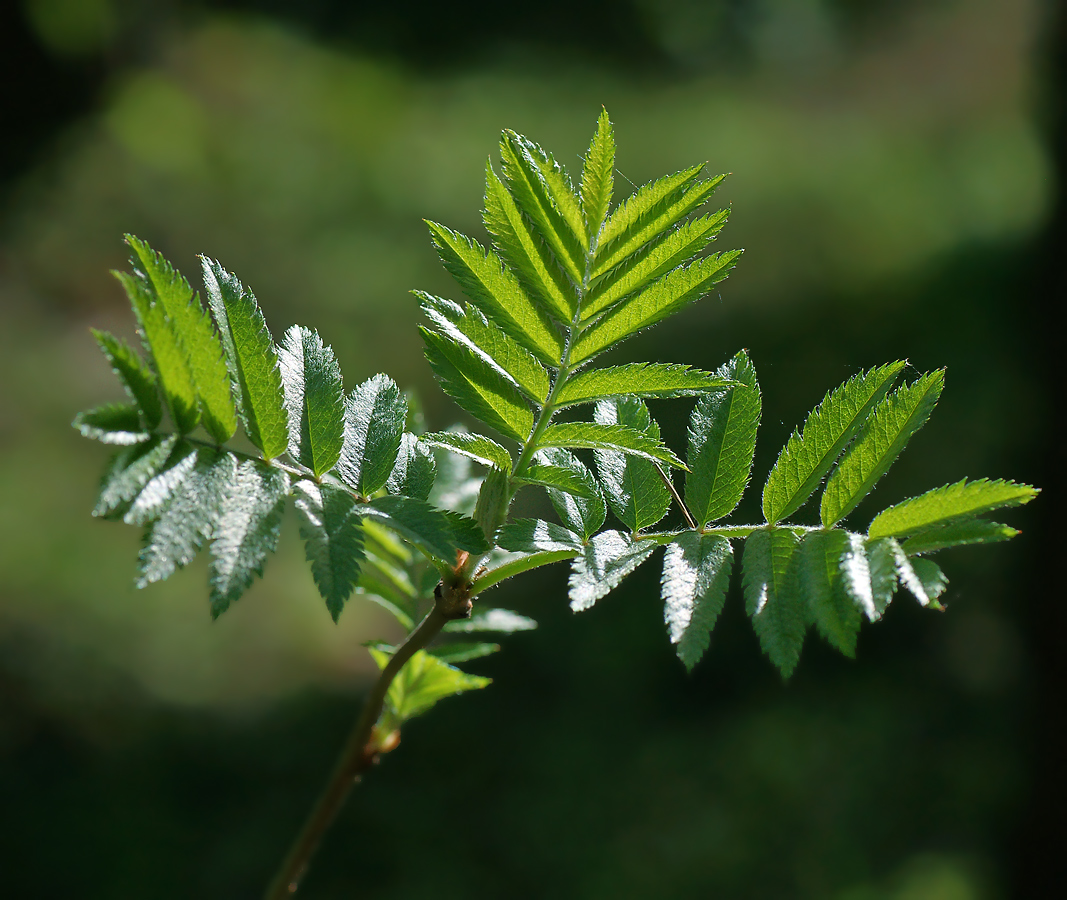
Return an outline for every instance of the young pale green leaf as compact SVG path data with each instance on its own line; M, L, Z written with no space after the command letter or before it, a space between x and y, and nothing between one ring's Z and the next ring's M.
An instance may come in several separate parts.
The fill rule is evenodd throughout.
M451 621L444 626L444 631L452 633L471 633L482 632L511 633L536 629L537 624L533 619L505 609L495 608L483 608L474 612L470 618Z
M458 642L430 648L427 652L449 665L486 657L500 651L501 646L495 643L479 642Z
M604 225L594 260L593 277L599 277L650 242L665 234L692 212L706 202L726 176L720 175L708 180L695 180L705 166L695 166L645 185L616 209Z
M621 583L623 579L645 561L659 545L653 541L636 540L613 529L598 533L586 544L581 554L574 559L569 581L570 608L575 612L587 610Z
M390 685L386 700L389 709L399 722L404 722L427 711L441 699L470 690L483 688L491 683L491 679L464 673L423 650L419 650L407 662ZM385 669L391 655L371 647L369 651L381 669Z
M582 284L585 268L585 255L588 245L585 222L580 203L566 174L550 156L534 143L512 131L506 130L502 133L500 150L504 178L519 208L528 216L552 251L559 264L575 284Z
M606 217L612 196L615 147L613 130L606 109L602 109L597 124L597 130L591 142L585 157L580 186L581 206L586 227L587 246L595 247L600 230Z
M746 353L742 350L715 373L717 377L737 382L736 386L708 393L697 402L690 419L687 462L690 470L686 477L685 488L686 504L700 527L729 514L738 504L749 481L761 411L761 396L754 369Z
M1038 490L1028 485L1016 483L1012 481L983 479L974 481L964 480L931 490L917 497L906 500L879 513L871 523L868 533L870 539L890 536L898 538L946 525L959 519L979 515L997 509L1026 504L1037 495Z
M742 252L738 250L708 255L687 266L677 268L639 292L613 306L597 319L589 321L572 348L570 362L577 364L592 358L632 335L659 322L706 295L713 286L726 278Z
M313 578L335 623L360 576L361 563L364 558L364 537L355 501L346 491L328 484L320 485L308 480L302 480L294 487L295 505L300 521L300 533L305 542L306 557L311 564Z
M318 477L332 469L340 457L345 428L345 406L341 373L332 348L325 346L317 332L294 324L286 332L278 356L289 423L289 451L293 458L312 471Z
M444 264L476 307L545 364L557 367L563 352L563 340L549 318L529 296L513 273L505 267L495 253L488 251L475 241L436 223L428 222L435 247Z
M733 565L733 550L728 540L719 536L688 531L676 538L666 549L661 584L665 623L668 627L671 643L677 646L677 655L687 669L692 670L709 646L711 633L724 604Z
M161 255L155 252L147 243L127 233L126 242L134 252L134 261L140 268L171 324L178 344L184 353L200 405L202 424L219 444L225 443L236 431L237 421L226 364L221 344L208 316L186 279Z
M286 499L289 492L289 477L285 472L252 460L240 464L223 498L211 545L210 586L210 603L213 618L217 618L249 588L255 576L261 575L267 556L276 550Z
M656 398L670 398L702 394L729 385L721 376L683 365L642 363L634 363L580 372L567 380L557 396L555 405L559 408L592 402L603 398L621 396Z
M560 467L533 462L527 465L522 476L516 476L512 479L519 484L531 484L566 492L585 499L594 499L596 495L585 479L569 468Z
M558 265L554 256L529 219L522 214L510 192L493 171L491 164L487 162L485 204L483 220L497 250L506 259L527 289L550 314L563 323L571 323L578 303L576 286Z
M431 447L439 447L472 459L486 466L493 466L505 472L511 472L512 460L507 450L495 442L481 435L468 432L439 432L422 436L419 441Z
M822 496L821 519L824 526L830 527L846 516L873 488L903 450L914 433L925 424L938 400L944 383L944 370L925 374L911 384L898 389L875 407L857 439L847 451L827 483Z
M454 565L458 549L478 554L487 552L489 547L481 530L473 521L457 514L437 509L426 502L403 496L383 496L358 507L360 514L384 525L435 559Z
M427 499L434 485L436 473L436 463L433 455L414 433L405 432L402 437L395 465L386 482L385 488L388 493L404 495L421 500Z
M891 601L897 586L896 542L891 539L883 539L876 541L868 541L866 547L868 567L872 589L872 601L875 614L871 621L877 621L884 613Z
M809 414L800 432L794 432L781 452L765 484L763 495L763 510L768 523L774 524L789 516L804 504L870 415L871 411L890 389L905 363L898 361L856 375L826 395L820 404Z
M534 458L545 467L567 471L585 487L584 493L564 488L547 490L549 497L557 514L565 526L581 536L584 543L603 526L606 516L606 504L599 484L586 466L573 454L562 448L553 448L539 451Z
M155 297L150 285L145 278L120 272L113 272L124 287L136 317L144 346L148 353L175 425L182 434L193 430L199 422L200 412L194 383L186 355L179 343L172 324L162 305Z
M285 454L289 441L288 415L286 410L277 353L265 320L253 293L216 261L202 257L204 283L210 309L223 337L223 346L231 376L240 388L242 418L248 438L261 450L268 460Z
M966 519L926 530L906 540L903 545L904 552L909 556L914 556L931 553L950 547L1001 542L1012 538L1021 532L1009 526L983 519Z
M346 398L343 446L342 446L336 472L343 482L362 496L369 496L385 485L397 461L408 410L407 402L392 379L379 373L353 389Z
M581 320L586 320L646 286L651 282L690 260L707 247L727 222L729 210L722 210L685 223L665 235L662 239L650 244L632 258L624 260L598 280L582 303Z
M127 446L144 442L151 438L151 433L146 431L138 407L131 404L111 403L78 413L72 422L72 426L85 437L107 444Z
M145 525L155 520L172 500L174 494L191 471L197 460L195 449L187 441L178 441L168 457L140 491L123 515L123 520L126 524L137 525Z
M143 443L126 448L117 454L103 477L97 502L91 514L98 517L110 517L125 514L129 504L139 495L151 479L155 477L169 458L178 439L175 435L154 437Z
M796 552L796 583L818 630L826 640L848 658L854 658L857 638L862 618L860 608L854 601L850 591L844 583L842 561L851 548L848 535L839 529L828 531L813 531L805 535Z
M755 530L746 542L743 558L743 584L747 613L751 618L762 649L787 680L797 665L804 638L808 614L802 596L795 585L790 563L797 546L797 538L791 531L775 528Z
M172 500L165 508L146 536L146 543L140 554L140 576L136 585L141 589L151 583L163 580L193 560L203 543L213 535L223 499L236 473L237 461L231 453L203 448L197 451L195 464L176 490Z
M498 374L511 381L531 400L539 405L544 405L550 387L548 372L535 357L510 337L496 324L487 320L481 312L469 304L464 308L450 301L417 291L416 295L422 300L424 312L439 333L463 346L497 370Z
M671 502L671 495L656 464L646 459L611 450L596 450L595 455L599 479L612 510L631 532L637 532L654 524L664 517ZM658 424L652 419L646 406L641 400L633 397L620 397L599 401L594 410L594 417L598 425L610 426L622 425L644 434L658 442L660 433Z
M533 425L533 413L528 403L511 379L505 378L466 347L451 342L447 338L420 326L425 345L425 356L441 382L442 389L469 413L499 432L520 442L527 438Z
M546 428L539 442L540 449L554 447L616 451L664 463L675 468L685 468L684 464L661 442L645 433L622 425L606 425L597 423L573 422L552 424Z
M93 335L113 370L140 411L145 426L150 430L156 428L161 422L163 410L156 377L135 351L124 342L108 332L91 329Z
M580 550L583 543L581 537L564 526L538 519L520 518L504 525L497 534L496 544L503 549L512 552L533 553L543 551L559 551Z
M472 584L472 595L477 596L507 579L543 566L575 557L580 551L575 548L565 550L543 551L510 554L495 565L478 576Z

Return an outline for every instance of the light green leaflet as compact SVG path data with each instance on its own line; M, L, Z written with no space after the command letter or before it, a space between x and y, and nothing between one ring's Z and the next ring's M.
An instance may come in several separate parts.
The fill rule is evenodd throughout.
M451 666L427 652L420 650L413 655L390 685L386 699L388 711L395 719L397 725L427 711L441 699L470 690L483 688L491 683L491 679L467 674ZM388 663L391 655L371 647L369 651L382 670Z
M582 211L586 226L587 246L595 249L601 227L607 214L613 191L613 178L615 147L613 131L606 109L598 117L597 129L585 157L580 186L580 198Z
M742 351L715 373L718 378L738 382L735 387L711 392L699 400L691 415L687 461L690 471L685 478L685 503L702 529L707 523L728 515L737 505L747 485L751 469L761 411L761 397L755 371L747 355Z
M433 455L426 446L420 444L418 436L409 432L403 434L395 465L386 482L385 488L388 493L405 495L422 500L427 499L435 483L436 471L436 463Z
M669 398L695 395L726 386L727 382L719 375L681 365L669 364L633 363L619 366L580 372L569 379L556 397L556 404L559 408L592 402L606 397L623 396L654 398Z
M902 537L952 522L960 518L979 515L996 509L1026 504L1039 493L1031 486L1010 481L985 479L970 481L964 479L956 483L937 488L889 508L878 514L871 523L868 533L870 540L888 536Z
M210 308L223 337L223 344L231 377L240 387L242 416L249 439L262 450L265 458L273 459L286 452L289 443L288 424L277 354L263 315L252 292L217 262L202 257L205 290Z
M455 620L445 625L443 631L453 633L469 633L484 632L511 633L536 629L537 623L533 619L505 609L495 608L481 608L476 610L469 619Z
M279 362L289 423L289 453L318 477L332 469L340 457L344 433L345 411L341 372L332 349L324 345L318 333L294 324L285 334L279 353Z
M536 485L569 493L585 499L592 499L596 496L595 489L584 479L572 469L532 462L525 467L522 476L515 476L513 480L519 483Z
M306 557L311 564L313 578L335 623L360 576L361 563L364 558L364 536L355 502L348 492L327 484L319 485L305 479L297 483L294 490L296 508L300 521L300 533L305 542Z
M511 456L505 448L486 437L468 432L439 432L422 436L420 440L425 444L432 447L440 447L465 456L487 466L493 466L510 473L512 465Z
M856 578L844 578L842 570L843 561L852 548L847 534L839 529L828 531L814 531L805 535L796 552L797 585L819 633L833 646L850 659L855 657L856 641L862 618L861 609L855 598ZM866 593L870 593L868 573Z
M808 416L801 431L794 432L781 452L765 484L763 495L763 509L767 522L773 524L786 518L802 506L811 495L866 420L874 407L888 392L905 363L897 361L856 375L826 395L822 402Z
M409 405L395 383L386 375L378 374L357 387L346 397L343 447L337 467L337 474L348 486L365 498L378 491L387 481L397 461Z
M632 533L649 527L662 519L671 503L671 495L655 463L647 459L611 450L596 450L595 455L599 479L613 512ZM607 426L622 425L647 435L654 440L659 441L660 431L643 402L636 398L625 397L599 401L594 411L595 422Z
M126 343L107 332L91 329L93 335L115 373L138 408L148 429L155 429L161 422L163 410L159 395L156 377L136 353Z
M724 605L733 565L733 552L729 541L717 535L702 535L688 530L667 546L664 559L661 586L665 620L671 643L676 645L678 658L691 671L709 646L711 632Z
M138 407L130 404L106 404L100 407L78 413L71 424L84 436L107 444L123 446L133 445L147 440L152 435L144 429L144 424Z
M743 584L746 607L763 650L787 680L797 665L804 638L808 614L801 596L794 583L790 564L797 545L797 537L790 531L778 528L755 530L746 542L743 558Z
M614 530L608 530L599 533L586 544L581 554L574 559L569 582L570 607L575 612L587 610L621 583L624 578L632 572L651 555L658 545L655 541L647 540L634 541L631 537Z
M909 556L913 556L930 553L950 547L1001 542L1015 537L1019 531L1007 525L982 519L967 519L926 530L906 540L903 545L904 552Z
M548 490L549 497L557 514L566 527L581 536L584 544L603 525L606 517L606 505L599 484L585 465L570 451L559 448L550 448L538 452L536 459L555 469L564 469L570 472L586 486L585 496L575 491Z
M940 395L944 382L944 370L939 370L924 375L911 384L898 389L875 407L856 440L845 454L837 468L830 477L824 490L821 503L821 519L824 526L830 527L846 516L867 495L904 449L911 437L928 419Z
M666 447L658 440L644 433L622 425L608 425L580 422L555 424L546 428L539 443L542 448L552 447L579 448L599 450L614 450L661 462L676 468L685 468L684 464Z
M134 274L143 276L171 324L178 345L184 353L189 371L199 402L203 425L220 445L235 433L237 422L223 350L206 312L187 281L171 264L146 243L131 235L126 235L126 242L133 250L141 271Z

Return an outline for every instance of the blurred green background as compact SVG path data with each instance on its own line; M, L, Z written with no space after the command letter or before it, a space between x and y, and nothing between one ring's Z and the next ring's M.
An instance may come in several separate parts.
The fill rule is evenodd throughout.
M450 700L406 729L403 743L355 794L306 881L307 898L675 897L971 900L1062 895L1063 712L1062 591L1053 576L1062 447L1053 437L1062 391L1062 10L1037 0L629 0L505 7L473 0L446 5L267 0L21 0L1 14L4 138L0 158L0 856L5 897L257 897L324 778L372 670L361 641L397 635L378 607L353 599L336 627L317 597L291 522L262 582L216 623L209 620L203 564L142 592L132 588L138 534L88 516L106 453L68 427L76 410L117 396L117 385L87 332L90 324L130 336L132 319L110 269L124 266L123 231L144 236L192 276L199 251L217 257L255 290L276 335L295 320L316 327L335 348L350 387L381 369L420 394L432 429L452 424L459 412L435 387L415 329L414 287L456 296L428 243L423 216L478 235L483 167L503 126L528 134L576 170L602 103L617 126L617 190L700 160L732 174L718 194L734 213L719 243L747 253L718 295L617 350L614 358L677 361L714 369L740 347L749 349L765 391L756 484L793 428L826 391L862 367L905 356L920 370L948 366L948 386L937 412L875 494L881 506L962 476L1010 476L1046 487L1045 496L1008 519L1025 533L1009 546L946 552L948 614L925 613L903 595L850 662L811 639L793 681L784 686L760 653L735 586L705 661L688 677L667 643L653 564L590 613L567 611L564 568L538 573L486 597L538 618L542 627L469 667L496 680L489 690ZM667 442L682 447L689 403L656 404ZM758 517L756 489L736 518Z

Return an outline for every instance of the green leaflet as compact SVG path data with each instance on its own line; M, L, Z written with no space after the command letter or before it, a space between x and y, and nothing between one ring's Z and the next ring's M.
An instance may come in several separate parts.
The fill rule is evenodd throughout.
M103 443L121 446L133 445L148 440L151 434L145 430L138 407L130 404L120 404L112 403L78 413L72 422L72 426L78 430L84 437L97 440Z
M425 345L425 356L442 384L441 388L469 413L503 434L520 442L525 440L533 426L533 414L528 404L511 379L505 378L468 349L420 326Z
M470 690L483 688L491 683L491 679L467 674L451 666L425 651L419 650L407 662L389 687L386 702L389 711L399 724L427 711L441 699ZM371 647L369 651L381 669L385 669L391 655Z
M392 494L400 494L422 500L427 499L434 485L436 473L436 464L433 454L419 442L419 437L409 432L405 432L402 437L395 465L385 484L386 492Z
M635 333L653 325L706 295L714 285L726 278L742 251L730 251L706 256L687 266L675 269L643 290L613 306L599 318L592 320L584 327L571 352L570 363L575 365L595 356Z
M692 670L709 646L711 632L724 605L733 565L733 550L728 540L717 535L702 535L688 530L667 546L664 559L661 588L664 605L664 619L668 629L671 643L677 646L677 655L688 670Z
M472 583L472 595L477 596L507 579L543 566L575 557L579 553L577 549L545 551L511 554L498 564L480 574Z
M538 519L522 518L505 524L497 534L496 543L502 549L513 552L532 553L544 551L573 551L580 550L583 542L580 536L563 526Z
M578 302L575 285L560 268L550 250L535 230L533 223L522 214L509 190L497 177L490 163L487 163L485 205L483 220L487 230L492 235L494 245L511 266L529 291L552 316L565 323L571 322Z
M737 386L712 392L702 397L694 408L690 421L687 462L690 470L686 477L685 488L686 504L701 527L730 513L740 500L749 481L761 411L761 397L754 369L747 355L742 350L715 373L720 378L738 382Z
M346 398L343 442L337 467L337 474L343 482L363 497L370 496L385 485L397 462L409 406L395 383L385 374L377 374L353 389Z
M1031 486L1010 481L981 479L974 481L964 479L959 482L934 489L882 511L872 520L867 536L872 539L889 536L902 537L949 523L964 517L979 515L996 509L1026 504L1039 493Z
M163 580L192 561L205 540L213 535L224 495L236 473L237 461L231 453L203 448L196 452L194 465L173 494L172 498L146 536L146 543L140 554L140 576L136 585L141 589L151 583Z
M861 538L858 558L849 535L839 529L828 531L813 531L805 535L796 552L797 582L817 629L825 639L847 657L854 658L857 638L862 618L861 603L873 614L869 573Z
M318 485L310 481L304 480L297 483L294 490L296 508L300 521L300 533L305 542L306 557L311 564L313 578L335 623L360 575L361 562L364 558L364 538L355 501L346 491L328 484Z
M666 514L671 502L671 495L656 464L646 459L611 450L596 450L595 455L599 479L612 510L631 532L638 532L656 523ZM594 418L598 424L606 426L622 425L647 435L658 443L660 434L658 424L652 419L646 406L641 400L629 397L598 401L594 411Z
M937 565L930 560L908 557L894 538L881 539L886 541L894 562L898 581L904 587L915 597L922 606L933 605L947 586L948 581Z
M468 515L474 511L483 480L480 475L471 476L471 459L440 448L432 448L437 470L437 476L428 501L438 508L449 509Z
M581 536L583 544L603 526L606 516L606 505L600 486L592 474L578 458L567 450L559 448L540 450L534 458L554 469L562 469L568 471L584 485L589 496L584 496L573 490L561 490L549 489L548 494L556 513L567 528Z
M587 246L595 248L601 227L607 214L613 191L613 178L615 147L613 131L606 109L602 109L597 124L597 130L585 155L580 187L581 206L586 228Z
M498 374L511 381L533 402L543 406L550 387L548 371L534 357L494 323L488 321L480 311L468 304L465 309L452 302L416 291L415 295L422 300L424 313L431 321L438 332L466 348L497 370Z
M670 364L635 363L581 372L568 379L556 398L556 408L562 408L614 396L670 398L699 394L727 386L720 376L687 366Z
M114 372L119 378L130 397L138 407L143 418L143 424L150 430L155 429L161 422L163 410L158 390L157 379L151 370L127 344L110 333L95 329L90 330Z
M797 538L791 531L775 528L755 530L746 541L743 557L743 584L747 613L751 618L762 648L786 680L790 677L798 662L806 628L807 614L803 599L793 583L790 562L797 545Z
M144 277L118 272L114 272L130 299L145 348L149 355L175 425L182 434L193 430L199 422L200 412L192 376L186 355L179 343L172 324L162 305L155 297L150 285Z
M824 526L830 527L846 516L866 496L903 450L910 438L928 419L940 395L944 381L944 369L923 375L911 384L898 389L875 407L857 439L847 451L828 481L821 500L821 519Z
M286 498L289 492L289 477L285 472L256 461L246 461L239 466L223 498L211 546L210 585L210 601L212 617L216 618L244 593L257 575L261 575L267 556L276 550Z
M685 218L691 212L706 202L725 176L721 175L709 180L695 180L705 166L698 165L645 185L618 207L608 219L603 228L595 257L593 277L597 278L648 243L662 235Z
M763 495L763 509L767 522L773 524L788 517L803 505L869 416L873 408L888 392L905 363L898 361L856 375L826 395L820 404L809 414L800 432L794 432L781 452L765 484Z
M579 556L575 557L569 579L570 608L575 612L587 610L621 583L623 579L649 557L659 544L653 541L637 541L615 530L608 530L599 533L588 542Z
M443 631L453 633L465 633L486 632L511 633L536 629L537 623L532 619L509 610L497 608L484 608L475 611L469 619L451 621L444 626Z
M432 447L440 447L465 456L487 466L493 466L505 472L510 472L512 467L511 457L507 450L495 442L481 435L468 432L440 432L421 436L420 440L425 444Z
M471 239L436 223L428 222L435 247L444 264L476 307L545 364L557 366L563 354L563 341L547 316L531 299L512 272L504 266L496 255Z
M485 657L500 651L501 645L494 643L480 642L460 643L456 642L430 648L427 652L443 662L451 665Z
M137 525L145 525L155 520L171 500L175 492L191 471L197 460L197 456L193 447L185 441L175 443L170 454L139 492L123 515L123 520L126 524Z
M345 427L345 407L341 373L332 348L324 345L318 333L294 324L286 331L278 357L289 423L289 451L293 458L313 472L317 478L332 469L340 457Z
M685 468L684 464L665 446L658 440L640 431L621 425L606 425L597 423L575 422L554 424L547 427L543 433L538 445L541 449L555 447L617 451L664 463L674 468Z
M248 437L263 453L265 458L272 459L285 453L289 443L288 421L277 354L264 318L253 293L216 261L202 257L204 283L209 306L223 337L222 342L231 376L240 387L242 417Z
M360 514L381 523L432 557L451 565L455 564L457 550L479 553L487 552L489 548L481 531L477 524L455 513L437 509L426 502L403 496L382 496L358 507Z
M668 233L661 239L649 245L631 259L624 260L597 282L583 301L581 319L586 320L631 294L690 259L705 249L726 223L729 210L721 210L685 223Z
M872 588L872 601L875 614L871 621L875 621L882 616L890 603L897 586L896 556L897 544L893 539L882 539L867 543L867 559Z
M596 495L586 480L570 468L559 467L532 462L526 466L523 475L513 477L515 482L537 485L572 494L585 499L594 499Z
M1021 532L1007 525L982 519L966 519L926 530L906 540L903 545L903 551L909 556L913 556L930 553L949 547L1000 542L1011 539Z
M127 233L125 240L135 253L134 260L147 280L171 324L178 344L184 353L199 403L203 425L219 444L225 443L236 431L237 422L223 350L209 318L186 279L161 255L155 252L147 243Z
M552 251L559 264L575 284L582 284L585 268L585 252L588 247L584 217L578 200L567 176L550 155L534 143L510 130L502 132L500 151L504 178L519 208L528 216Z
M156 474L169 457L178 439L175 435L154 437L143 443L126 448L117 454L103 477L97 502L92 511L92 516L105 517L125 513L127 506Z

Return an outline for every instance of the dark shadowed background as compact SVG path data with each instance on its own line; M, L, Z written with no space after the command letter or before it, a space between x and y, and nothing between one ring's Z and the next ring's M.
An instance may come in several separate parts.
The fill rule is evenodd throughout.
M276 335L295 320L316 327L336 350L350 387L381 369L422 396L431 428L452 424L459 412L435 387L416 334L414 287L456 295L433 255L421 217L478 234L483 166L503 126L528 134L576 169L602 103L617 126L617 190L700 160L732 174L718 194L734 211L719 245L746 247L744 261L716 296L623 346L614 356L715 366L747 347L765 391L757 487L792 429L825 392L862 367L905 357L919 370L949 367L941 406L875 494L881 506L966 475L1015 477L1046 488L1039 501L1006 517L1025 533L1008 546L946 552L948 613L926 612L900 594L883 623L863 630L855 662L810 638L795 677L784 686L760 652L735 585L705 661L688 677L667 643L653 564L587 614L567 611L563 567L535 574L486 596L542 623L470 668L496 680L488 690L442 702L359 787L305 885L313 898L675 897L966 900L1064 896L1064 591L1059 583L1063 452L1053 433L1063 406L1063 13L1039 0L641 0L521 4L135 0L23 0L0 6L0 873L5 897L255 898L323 781L372 670L361 641L396 636L380 609L355 598L335 627L317 596L291 523L263 581L216 623L207 614L204 564L142 592L132 588L138 534L88 516L105 453L68 427L75 411L113 397L118 388L87 332L90 324L130 334L131 318L110 269L125 265L121 233L137 232L194 276L196 252L214 255L255 289ZM669 444L681 448L689 403L653 404ZM757 519L755 487L735 518Z

